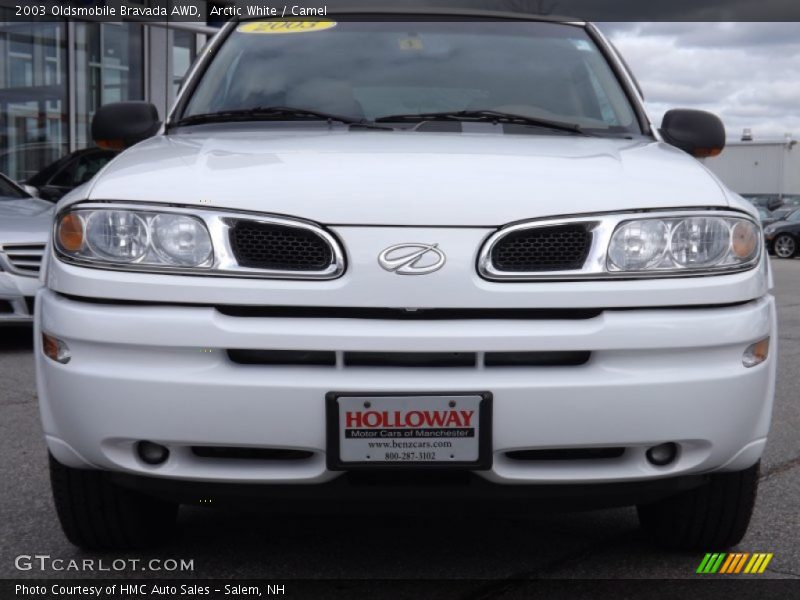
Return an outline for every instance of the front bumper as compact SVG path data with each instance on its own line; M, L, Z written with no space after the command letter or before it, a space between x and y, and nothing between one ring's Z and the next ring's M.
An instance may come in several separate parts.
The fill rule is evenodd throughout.
M31 324L33 317L34 296L41 285L39 278L17 275L4 271L0 271L0 325Z
M639 481L749 467L760 458L769 426L775 377L775 307L770 294L747 303L724 307L627 310L607 310L594 318L578 320L490 320L398 321L374 319L233 317L206 306L149 306L82 302L43 289L38 296L36 348L37 380L44 429L50 451L64 464L174 480L232 483L313 484L327 482L342 474L326 469L325 395L332 390L356 392L444 392L484 390L493 393L492 468L476 473L490 482L507 484ZM395 352L428 351L466 352L560 350L591 350L591 360L580 366L477 369L468 367L427 368L316 366L253 366L232 363L225 350L229 348ZM254 460L198 457L189 450L193 446L228 446L304 450L312 454L304 460ZM567 460L513 460L505 454L517 449L625 447L623 455L615 458ZM138 440L153 440L172 449L168 462L150 467L137 458L133 448ZM73 358L67 365L54 362L41 354L41 331L67 341ZM741 358L746 346L769 335L774 340L768 360L752 369L743 368ZM647 448L670 440L680 445L679 457L667 467L654 467L644 457Z

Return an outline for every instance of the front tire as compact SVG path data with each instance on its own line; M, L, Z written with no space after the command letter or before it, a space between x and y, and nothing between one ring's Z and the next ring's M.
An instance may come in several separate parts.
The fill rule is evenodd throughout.
M712 474L709 481L701 486L650 504L639 505L637 509L641 528L660 546L674 550L691 550L714 551L723 550L739 543L747 530L754 507L758 485L759 463L743 471Z
M173 531L176 521L178 504L163 501L120 486L110 481L103 471L75 469L61 464L50 454L50 472L53 497L58 517L65 535L72 544L84 550L126 550L147 548L165 541Z
M797 244L794 237L789 234L780 234L775 239L772 245L773 253L780 258L788 259L794 257L797 251Z

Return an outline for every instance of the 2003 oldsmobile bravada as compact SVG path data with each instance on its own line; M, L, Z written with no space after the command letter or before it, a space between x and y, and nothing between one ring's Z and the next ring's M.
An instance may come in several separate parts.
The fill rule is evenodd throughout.
M670 110L658 130L647 120L636 82L615 50L590 23L483 13L439 18L351 13L316 21L238 21L226 25L198 60L163 125L152 105L132 103L102 107L92 125L97 141L131 147L59 204L36 315L38 387L57 511L68 539L82 548L118 548L155 542L170 529L180 502L240 495L368 498L377 487L409 493L532 502L539 496L592 498L604 504L637 504L641 525L664 547L724 548L741 540L753 509L760 460L769 426L775 375L775 309L756 211L727 189L693 157L715 155L725 145L722 124L708 112Z

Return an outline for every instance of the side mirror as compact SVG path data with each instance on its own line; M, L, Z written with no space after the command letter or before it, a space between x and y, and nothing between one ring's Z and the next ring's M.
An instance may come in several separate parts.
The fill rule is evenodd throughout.
M33 186L26 184L22 183L21 182L20 187L22 187L25 192L34 197L37 197L39 194L39 189Z
M66 189L55 186L49 185L40 187L38 191L38 196L42 199L55 202L65 195Z
M686 109L674 109L667 112L664 116L660 132L666 142L698 158L718 156L725 146L725 131L722 121L715 115L705 111Z
M122 150L154 135L161 125L157 110L154 105L144 102L119 102L105 105L98 109L93 118L91 127L92 137L96 144L102 148L114 150Z

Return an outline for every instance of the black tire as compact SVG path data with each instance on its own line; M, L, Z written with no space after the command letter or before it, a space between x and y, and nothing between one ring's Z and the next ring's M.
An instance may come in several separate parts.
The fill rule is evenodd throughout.
M151 497L122 487L110 481L103 471L75 469L61 464L50 455L51 486L56 509L63 531L70 542L81 549L93 551L141 549L157 545L169 538L175 527L178 505Z
M709 481L701 486L650 504L639 505L637 509L641 527L660 546L674 550L699 550L709 552L723 550L739 543L747 530L754 507L758 485L759 463L743 471L727 473L712 474Z
M780 258L789 259L794 257L797 253L797 243L795 239L792 235L785 233L779 235L772 241L772 252Z

